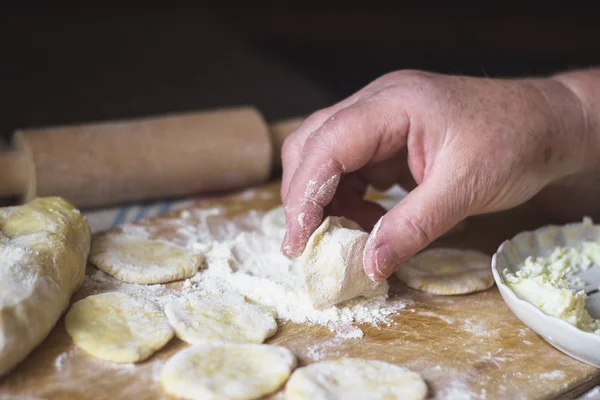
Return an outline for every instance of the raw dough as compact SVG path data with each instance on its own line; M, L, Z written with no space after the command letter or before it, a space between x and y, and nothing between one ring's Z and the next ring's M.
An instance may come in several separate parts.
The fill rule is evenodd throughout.
M275 391L286 381L296 364L296 360L292 352L283 347L257 344L203 344L189 347L179 352L167 361L160 375L160 380L163 387L169 394L185 399L212 400L219 400L228 399L235 400L256 399Z
M301 259L303 275L306 288L314 307L318 309L323 309L359 296L370 297L387 294L388 288L387 282L373 282L366 274L363 267L363 252L368 236L357 223L342 217L327 217L310 237Z
M100 269L122 281L131 283L148 284L165 283L191 277L197 272L203 260L203 256L182 247L161 240L145 238L124 233L109 233L101 236L93 241L90 257L90 261Z
M175 334L163 312L149 302L124 293L110 292L88 297L75 303L66 315L65 324L67 332L73 339L76 345L97 358L120 363L138 362L146 359L169 342Z
M261 224L263 233L268 236L275 237L283 237L287 228L286 222L285 209L282 205L272 209L265 213L262 219Z
M215 342L250 343L261 343L276 332L277 326L273 311L261 306L253 304L247 301L244 296L236 292L218 293L220 294L200 293L194 293L175 300L166 305L165 312L178 337L187 342L193 344Z
M395 272L396 276L409 287L434 294L447 295L464 294L489 289L494 283L491 267L491 257L478 251L447 248L435 248L419 253L410 259Z
M80 287L84 278L86 260L89 252L91 235L90 229L86 221L75 207L60 197L37 198L24 206L0 208L0 375L4 374L28 355L48 334L68 305L72 293Z
M515 293L518 297L531 303L539 308L546 314L560 318L582 330L595 333L600 335L600 319L593 319L585 309L587 296L583 291L576 291L571 288L567 278L572 274L591 268L594 264L599 265L600 257L600 244L593 242L584 242L579 249L559 247L554 250L549 257L528 257L521 268L514 274L507 270L503 270L503 276L506 283Z
M399 366L380 361L352 358L340 358L342 359L322 361L297 369L292 375L286 386L286 399L293 400L344 400L348 399L373 400L391 400L395 399L410 400L419 400L424 399L427 393L427 386L419 374Z

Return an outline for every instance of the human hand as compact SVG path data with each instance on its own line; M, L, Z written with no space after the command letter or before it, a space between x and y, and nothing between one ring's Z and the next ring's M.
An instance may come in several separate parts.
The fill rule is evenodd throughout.
M300 255L309 237L321 222L325 212L353 219L369 230L384 213L382 208L363 199L368 183L383 191L398 181L405 184L412 177L416 186L405 198L381 218L371 233L364 252L364 269L371 279L384 280L405 261L467 216L503 210L519 205L532 197L550 182L585 169L590 162L582 155L589 144L579 98L566 86L556 79L491 79L441 75L416 71L398 71L383 76L340 103L312 114L284 143L282 151L283 173L281 195L286 210L287 232L282 245L283 254L292 257Z

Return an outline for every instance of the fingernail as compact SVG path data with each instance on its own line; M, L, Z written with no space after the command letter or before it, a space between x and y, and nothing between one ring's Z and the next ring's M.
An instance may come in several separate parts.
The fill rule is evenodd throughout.
M286 255L289 248L288 241L288 230L286 230L281 246L281 248L280 250Z
M388 278L394 270L399 263L399 259L396 252L389 244L383 244L375 250L375 265L376 273L374 279L378 281L382 281Z

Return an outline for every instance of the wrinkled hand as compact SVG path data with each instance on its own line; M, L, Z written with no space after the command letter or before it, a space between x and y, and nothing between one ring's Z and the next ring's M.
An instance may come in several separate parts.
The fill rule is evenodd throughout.
M364 255L365 272L374 280L384 280L406 260L468 216L507 209L527 201L550 182L581 170L586 161L578 154L585 144L585 135L574 135L573 130L585 131L580 102L573 92L556 79L500 80L441 75L416 71L399 71L383 76L350 97L331 107L315 112L285 141L282 152L283 172L281 195L285 206L288 230L282 246L283 253L291 258L301 254L309 237L321 222L324 214L344 215L370 230L379 221L369 236ZM382 191L398 182L410 186L415 188L385 216L382 208L363 199L368 184Z

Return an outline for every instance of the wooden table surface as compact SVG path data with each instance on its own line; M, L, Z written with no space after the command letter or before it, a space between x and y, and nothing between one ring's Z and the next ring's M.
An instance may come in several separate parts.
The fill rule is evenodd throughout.
M505 304L496 288L474 294L458 296L437 296L410 289L391 278L391 298L406 302L407 306L395 314L392 325L379 327L361 326L366 335L360 339L341 339L322 326L281 322L278 333L266 342L288 347L295 353L301 366L321 359L347 356L377 359L402 365L422 374L430 389L429 398L450 399L497 399L520 398L530 399L569 398L582 393L600 383L600 370L570 358L551 346L517 319ZM17 368L0 380L0 399L7 395L28 395L32 398L57 399L167 399L156 378L166 359L187 345L176 338L147 361L134 365L121 365L97 360L76 348L65 330L62 318L47 339ZM431 246L448 246L478 249L491 255L502 241L523 230L536 228L546 222L533 208L525 206L508 212L470 218L464 231L439 240ZM255 189L256 196L232 196L211 199L197 203L194 207L222 206L233 214L254 208L265 210L278 204L278 183ZM85 284L72 301L91 295L90 286ZM180 290L182 282L166 285L169 291ZM284 399L284 395L280 392L267 398ZM152 225L160 220L153 219L143 223ZM95 273L95 267L88 266L88 274ZM177 211L160 218L176 217Z

